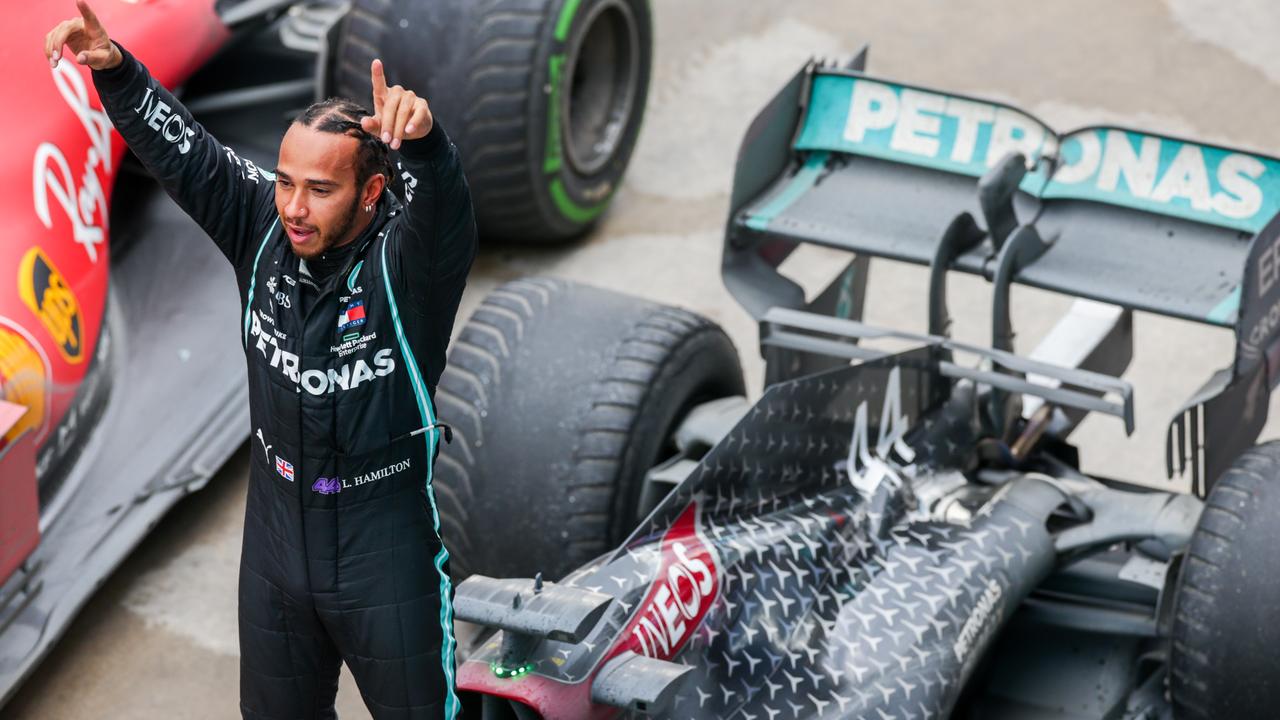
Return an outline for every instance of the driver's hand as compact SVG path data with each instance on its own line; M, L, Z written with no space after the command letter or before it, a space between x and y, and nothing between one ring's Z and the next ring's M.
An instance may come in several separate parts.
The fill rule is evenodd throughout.
M433 119L426 100L399 85L388 88L382 63L379 59L374 59L371 68L374 107L372 116L361 118L361 125L369 133L379 137L393 149L399 149L403 140L411 140L426 137L433 125Z
M110 40L105 29L85 0L75 0L81 16L66 20L58 24L46 35L44 47L45 56L49 61L51 67L56 67L61 57L64 44L72 52L78 65L86 65L95 70L111 69L121 64L123 57L119 50Z

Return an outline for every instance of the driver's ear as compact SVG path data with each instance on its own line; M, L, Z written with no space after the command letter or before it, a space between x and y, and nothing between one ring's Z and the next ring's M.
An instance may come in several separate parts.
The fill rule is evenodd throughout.
M374 173L367 182L362 197L362 205L369 205L376 204L386 186L387 181L386 176L380 173Z

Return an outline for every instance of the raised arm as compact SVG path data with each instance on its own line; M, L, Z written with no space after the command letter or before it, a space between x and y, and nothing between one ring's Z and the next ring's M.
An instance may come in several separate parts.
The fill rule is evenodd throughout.
M375 60L371 68L373 87L374 114L362 120L364 129L380 137L400 153L399 171L405 187L405 218L392 249L393 278L424 312L446 315L450 326L477 248L476 228L470 193L456 148L432 116L426 101L400 86L388 87L380 60Z
M107 36L107 32L85 0L76 0L80 16L59 23L45 37L45 54L52 66L60 62L65 46L77 63L92 68L95 88L113 125L136 156L175 201L213 238L228 258L239 267L248 263L254 228L263 226L274 213L272 176L239 157L206 132L189 113L134 57Z

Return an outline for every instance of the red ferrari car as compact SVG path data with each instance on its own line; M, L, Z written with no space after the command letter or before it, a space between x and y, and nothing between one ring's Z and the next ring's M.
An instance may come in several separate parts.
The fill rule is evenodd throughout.
M212 244L137 165L101 110L87 69L66 61L51 69L40 51L44 33L76 10L69 1L26 3L6 9L0 56L7 71L0 87L15 103L0 121L5 151L0 167L0 208L9 228L0 246L0 692L0 705L40 659L97 587L180 497L201 487L250 432L232 272ZM262 168L274 167L279 138L295 113L317 98L337 94L368 98L368 63L376 53L386 59L390 80L422 91L463 152L483 234L532 241L568 238L587 230L606 207L631 154L648 90L651 21L645 0L546 0L511 11L504 2L391 3L384 0L99 0L94 7L114 39L131 50L222 141ZM180 143L187 131L178 115L153 117L159 131Z

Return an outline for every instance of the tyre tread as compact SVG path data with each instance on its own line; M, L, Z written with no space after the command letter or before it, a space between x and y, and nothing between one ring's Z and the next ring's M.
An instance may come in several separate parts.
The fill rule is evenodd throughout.
M562 476L550 479L548 485L563 492L559 564L573 567L586 562L608 549L619 500L618 479L634 436L633 430L655 378L660 377L681 344L700 341L708 334L724 334L713 322L684 310L648 304L607 350L608 370L583 390L583 414L574 421L574 442L558 472ZM442 447L441 480L456 489L440 495L442 515L458 505L474 501L478 471L476 450L484 445L484 416L501 392L505 368L520 352L531 323L573 285L550 278L525 278L501 284L479 304L453 344L436 393L466 432L454 432L454 446ZM475 571L473 559L481 548L468 534L476 529L450 528L463 536L468 553L457 552L455 565L460 577ZM726 335L722 341L733 348Z
M1170 658L1171 694L1176 717L1192 720L1207 720L1223 717L1223 698L1215 694L1210 679L1221 676L1212 650L1224 643L1220 629L1204 621L1223 612L1219 605L1223 596L1236 591L1228 564L1237 562L1232 549L1250 530L1250 517L1257 514L1260 490L1280 480L1280 442L1273 441L1255 447L1240 455L1230 469L1219 478L1212 488L1187 552L1178 582Z

